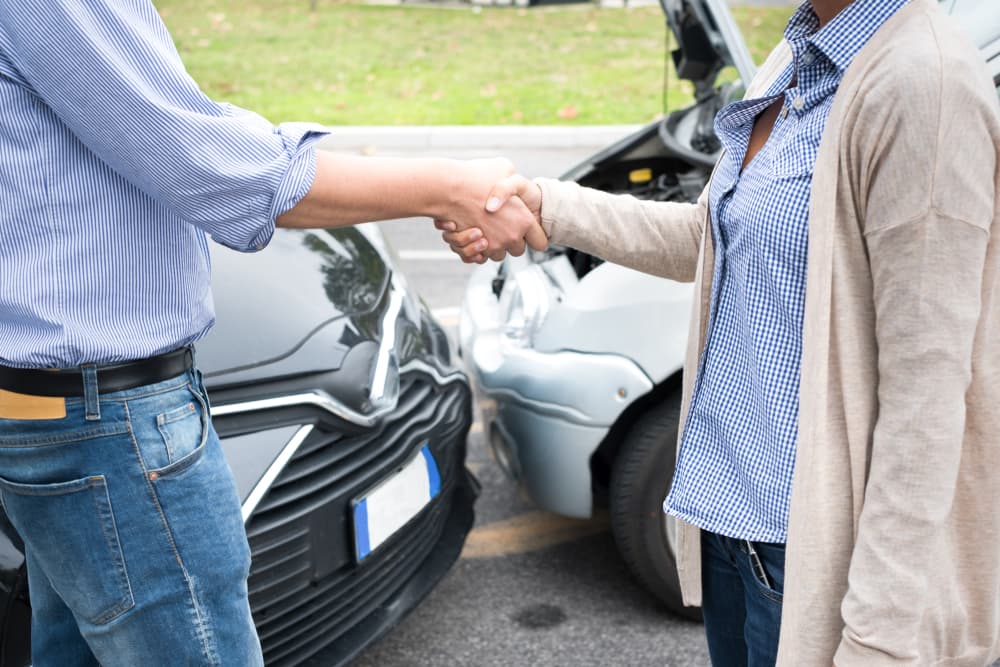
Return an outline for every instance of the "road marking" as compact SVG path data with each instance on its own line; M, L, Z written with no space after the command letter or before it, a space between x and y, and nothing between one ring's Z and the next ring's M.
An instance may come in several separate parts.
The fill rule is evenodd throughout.
M445 307L432 309L432 315L442 327L454 327L458 325L460 320L461 311L460 307Z
M581 538L606 532L609 528L607 512L600 512L591 519L586 520L572 519L539 510L535 510L476 528L468 535L461 559L473 559L494 558L532 552L576 540Z
M416 261L432 261L455 260L460 260L459 256L450 250L414 250L401 250L397 251L398 257L403 260Z

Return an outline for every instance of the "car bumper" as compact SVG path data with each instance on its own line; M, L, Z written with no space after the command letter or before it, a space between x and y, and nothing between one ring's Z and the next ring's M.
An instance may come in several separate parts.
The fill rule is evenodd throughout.
M504 337L499 302L491 290L495 269L483 267L474 272L465 295L460 324L460 353L482 399L484 426L497 459L509 475L522 484L534 502L544 509L568 516L586 518L594 513L590 460L610 428L632 400L654 388L650 380L632 360L613 354L591 354L568 351L546 352L510 344Z
M474 504L480 489L479 483L471 473L463 468L447 498L442 498L439 506L431 510L441 514L441 528L436 540L431 542L431 550L415 567L402 585L392 592L364 618L356 623L334 642L300 664L310 667L339 667L347 664L356 658L368 647L401 622L431 591L457 561L474 521ZM392 558L390 554L382 558Z
M456 560L473 521L473 503L479 487L464 466L467 436L472 418L472 394L465 374L453 369L437 369L427 364L410 364L401 369L398 395L394 409L371 424L347 421L324 401L272 401L265 410L223 409L215 421L236 468L256 459L254 447L262 446L244 433L266 440L282 435L290 439L243 501L252 562L248 584L250 603L267 665L287 667L308 664L338 665L345 663L404 617ZM355 544L355 502L394 476L422 451L429 451L436 465L441 490L404 525L359 561Z

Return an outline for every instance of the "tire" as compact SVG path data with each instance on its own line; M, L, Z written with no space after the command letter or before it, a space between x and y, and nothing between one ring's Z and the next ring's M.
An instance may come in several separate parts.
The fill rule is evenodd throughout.
M636 421L628 432L612 466L610 489L610 507L612 532L620 554L637 581L673 613L690 620L701 620L701 609L683 606L674 550L675 520L663 514L662 507L674 473L680 402L679 390L646 410Z

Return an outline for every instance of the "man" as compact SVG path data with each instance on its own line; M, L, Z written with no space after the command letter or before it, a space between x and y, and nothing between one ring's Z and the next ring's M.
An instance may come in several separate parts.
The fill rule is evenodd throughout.
M189 348L211 328L213 317L207 237L242 252L263 250L277 226L329 227L410 215L452 217L476 224L517 251L526 237L543 246L545 238L523 205L497 216L487 216L480 205L493 182L512 172L506 161L401 160L334 156L314 150L320 129L293 125L274 126L254 114L207 99L188 75L150 0L4 0L0 5L0 485L0 495L9 518L24 539L33 611L33 664L38 666L171 664L251 666L263 663L246 596L249 553L233 481L209 421L206 397Z
M744 99L720 110L715 127L726 151L698 204L640 202L550 180L512 177L499 184L487 206L494 209L515 192L533 209L552 240L657 275L696 283L684 383L679 460L664 510L681 519L677 560L685 602L702 606L712 662L717 665L859 666L919 665L982 666L1000 657L1000 511L1000 410L1000 122L995 89L981 57L931 0L810 0L791 17L783 42L763 66ZM444 237L473 262L484 255L465 245L464 231L448 231Z

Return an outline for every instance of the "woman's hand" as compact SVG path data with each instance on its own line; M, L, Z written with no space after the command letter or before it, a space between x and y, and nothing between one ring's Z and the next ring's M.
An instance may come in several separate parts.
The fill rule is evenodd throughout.
M518 238L509 235L501 247L492 247L483 230L476 227L462 226L451 220L435 220L435 226L443 232L443 238L465 263L484 263L487 258L500 262L509 253L518 257L525 251L525 242L535 250L544 250L548 244L547 236L541 226L541 191L538 185L519 174L514 174L498 180L490 192L485 205L486 212L499 216L495 221L501 226L505 224L502 219L511 207L516 214L526 208L535 219L535 225L527 230L523 237L519 236L521 230L508 229Z

